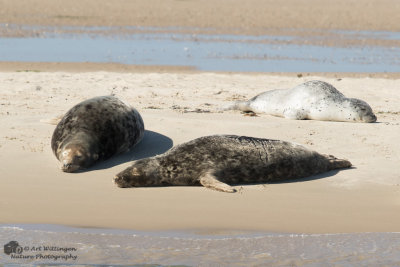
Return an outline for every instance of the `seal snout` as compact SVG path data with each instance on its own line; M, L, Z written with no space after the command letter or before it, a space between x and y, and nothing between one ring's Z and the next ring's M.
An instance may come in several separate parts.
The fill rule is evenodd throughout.
M367 123L373 123L377 121L377 118L375 114L368 114L367 116L363 116L360 121Z
M123 188L130 187L122 175L118 175L118 173L113 179L113 181L118 187Z
M70 163L64 163L62 167L64 171L65 170L71 169L69 168L73 165Z
M375 114L371 114L368 122L372 123L377 121L377 118Z
M69 162L65 162L61 165L60 169L65 172L73 172L79 169L79 166L73 164Z

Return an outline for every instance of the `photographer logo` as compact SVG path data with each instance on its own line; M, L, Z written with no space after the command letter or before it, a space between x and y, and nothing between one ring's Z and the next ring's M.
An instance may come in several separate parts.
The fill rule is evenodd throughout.
M11 241L5 245L4 246L4 253L8 255L13 254L11 253L20 254L23 252L23 248L19 245L17 241Z
M11 241L4 245L4 253L10 256L11 259L40 260L39 261L47 260L54 261L67 261L71 260L75 261L79 257L75 253L77 252L77 248L71 247L46 246L26 246L22 247L17 241Z

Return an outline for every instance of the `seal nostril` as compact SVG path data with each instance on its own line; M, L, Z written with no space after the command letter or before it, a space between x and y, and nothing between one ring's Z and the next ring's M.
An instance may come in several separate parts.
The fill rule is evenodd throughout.
M122 188L129 187L126 182L123 176L115 176L113 179L114 185L115 183L118 187Z
M63 169L67 169L66 170L70 169L72 164L70 163L65 164L63 165Z
M65 172L73 172L77 169L75 169L73 164L69 163L65 163L61 165L61 170Z

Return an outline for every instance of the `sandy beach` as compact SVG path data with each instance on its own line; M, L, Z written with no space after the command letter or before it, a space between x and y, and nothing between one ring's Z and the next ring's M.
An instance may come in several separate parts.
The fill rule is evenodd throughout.
M309 76L305 77L259 74L172 73L60 72L0 72L0 121L2 128L0 135L1 210L0 223L45 223L87 227L96 227L150 230L194 229L209 233L239 230L310 233L379 232L399 231L400 179L398 166L400 146L395 140L399 139L400 121L397 104L400 97L397 93L400 83L399 79ZM213 134L233 134L285 140L302 144L311 149L351 160L355 168L325 174L300 181L276 184L239 186L236 194L219 193L202 187L173 187L121 189L112 184L112 177L129 165L129 161L162 153L172 146L202 136ZM50 148L50 139L55 126L40 121L61 115L78 102L96 95L114 94L126 100L142 113L147 131L142 142L130 152L105 162L85 172L72 174L60 172L58 163ZM370 103L378 117L378 122L372 124L312 121L294 121L267 115L249 117L235 111L220 112L219 108L235 100L248 98L266 90L292 87L305 81L316 79L323 80L333 84L347 96L361 98Z
M400 166L400 116L399 73L283 73L218 73L200 72L190 67L168 66L137 66L114 63L36 62L4 62L0 63L0 223L27 223L144 230L191 230L210 234L241 231L312 233L400 232ZM123 33L121 26L152 27L161 32L188 32L214 34L266 35L287 35L303 37L292 41L296 44L313 44L329 46L374 45L398 48L400 40L379 40L374 37L349 39L341 35L340 30L400 32L400 3L395 0L330 1L306 0L265 1L261 0L240 1L232 0L210 1L125 1L121 0L102 2L94 1L24 0L16 1L0 0L0 37L41 37L44 33L35 31L37 26L51 26L56 33L61 27L99 26L111 27ZM130 161L162 153L173 146L198 137L213 134L231 134L278 139L299 143L319 152L351 160L353 168L325 174L298 181L275 184L239 186L237 194L226 194L199 187L170 187L121 189L112 184L113 176L128 166ZM114 94L126 100L139 110L145 122L146 133L142 142L130 152L100 164L84 172L71 174L61 172L50 147L50 140L55 126L41 121L62 115L75 104L93 96ZM311 121L295 121L264 115L250 117L234 111L220 112L220 108L232 101L247 99L267 90L292 87L306 81L315 79L331 83L347 96L363 99L369 103L378 117L378 122L369 124Z

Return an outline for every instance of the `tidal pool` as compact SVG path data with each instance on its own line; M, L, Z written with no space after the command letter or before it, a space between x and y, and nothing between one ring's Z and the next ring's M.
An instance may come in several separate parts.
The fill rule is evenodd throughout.
M152 31L127 34L97 34L108 30L103 27L85 29L80 28L82 33L76 33L54 32L36 37L14 38L0 37L0 61L55 62L90 62L105 63L109 62L139 65L161 65L190 66L205 71L267 72L400 72L400 47L374 46L375 45L342 47L310 45L299 45L292 41L298 37L290 36L268 36L222 35L161 33ZM381 32L347 32L338 32L347 38L365 38L366 35L389 40L400 40L400 34ZM114 32L116 29L108 29Z

